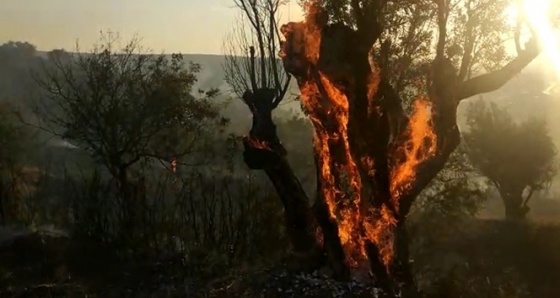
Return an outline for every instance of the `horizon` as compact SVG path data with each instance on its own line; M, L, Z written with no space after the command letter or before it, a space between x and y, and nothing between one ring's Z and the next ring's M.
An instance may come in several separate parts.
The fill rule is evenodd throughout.
M223 55L222 44L225 36L237 22L240 11L233 7L233 0L162 0L158 1L144 0L123 0L119 1L103 0L92 1L84 0L2 0L3 7L0 11L0 44L12 41L30 42L40 51L49 51L55 49L74 50L77 41L82 49L90 49L98 39L101 31L118 33L125 42L138 35L143 46L155 52L194 54ZM291 0L281 9L279 23L300 20L303 14L295 0Z

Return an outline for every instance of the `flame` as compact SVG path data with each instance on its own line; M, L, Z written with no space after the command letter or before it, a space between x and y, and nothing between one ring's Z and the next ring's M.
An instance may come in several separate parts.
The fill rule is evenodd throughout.
M255 137L249 136L245 136L244 139L246 141L254 148L257 149L268 150L272 150L269 145L268 142L261 140L260 140Z
M407 132L408 136L408 140L401 149L405 155L405 161L396 166L391 173L391 191L395 206L398 206L398 201L404 191L408 188L415 178L415 174L416 168L419 164L435 154L436 148L436 142L437 138L432 129L431 121L431 114L428 101L424 99L415 100L413 112L411 116Z
M177 158L175 157L173 157L171 161L171 171L174 173L178 172L177 171Z
M305 44L307 45L306 50L307 55L307 60L313 64L317 64L319 58L321 39L321 29L317 23L315 18L319 15L320 8L319 4L315 1L306 1L304 4L304 11L306 12L305 19L305 24L306 24L304 32Z
M372 180L375 173L374 159L368 155L354 157L348 134L348 125L350 104L346 92L318 68L320 53L322 27L318 22L320 9L316 1L307 1L305 5L306 11L306 21L282 26L282 32L286 37L286 43L283 47L282 56L290 55L291 59L285 62L292 67L303 67L307 71L298 79L301 95L301 103L315 126L314 145L320 171L321 193L327 205L331 219L337 224L339 237L346 257L346 264L353 268L359 268L368 262L366 246L371 242L377 247L384 263L388 267L394 254L393 243L393 232L397 222L394 208L397 204L403 190L413 181L416 166L435 152L435 135L431 128L431 114L426 100L417 100L406 133L407 142L402 150L406 158L390 173L391 207L383 204L379 207L369 206L365 199L372 195L364 192L369 189L362 184ZM367 112L369 116L381 113L379 105L375 100L379 83L379 74L374 68L369 75L367 84L368 108Z
M331 218L337 222L339 235L346 257L347 264L354 268L360 267L367 260L366 243L373 242L378 248L386 266L391 262L393 253L393 238L391 230L396 224L396 219L386 205L382 206L380 211L370 208L365 212L361 212L362 197L361 199L362 183L358 169L350 150L347 127L348 123L348 99L326 76L319 72L319 83L323 88L327 98L333 103L325 113L331 115L339 128L337 132L328 132L320 129L316 130L314 141L321 160L321 180L323 184L322 191L328 206ZM345 173L349 181L349 189L345 191L335 183L335 174L332 170L332 153L329 145L333 142L341 142L344 148L345 164L336 164L336 173ZM314 111L318 110L317 103L319 88L308 82L302 90L302 101ZM412 118L411 123L415 123L410 130L412 135L418 135L426 126L419 125L425 120L425 114L419 109ZM368 157L361 157L360 159L365 168L369 170L366 174L370 176L374 174L373 160ZM418 159L412 159L405 164L412 165ZM411 137L411 143L416 144L416 137ZM406 165L403 169L410 169ZM372 91L371 96L376 95Z

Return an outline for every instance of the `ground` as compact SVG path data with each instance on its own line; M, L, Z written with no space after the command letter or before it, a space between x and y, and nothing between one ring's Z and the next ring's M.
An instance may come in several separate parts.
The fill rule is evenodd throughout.
M356 282L338 283L323 277L321 272L306 274L290 271L286 266L279 264L272 266L244 266L205 280L192 276L179 259L169 257L154 261L139 262L134 266L126 265L111 259L104 259L102 251L91 252L79 247L80 253L71 252L77 248L66 238L39 236L35 234L23 234L14 240L0 239L0 297L86 297L135 297L370 297L375 290ZM437 239L430 245L434 248L416 253L414 262L421 285L427 279L434 280L425 268L437 268L448 276L446 284L429 293L430 297L466 297L466 290L460 288L458 274L469 277L469 283L478 278L483 281L482 285L473 285L476 297L492 297L485 294L483 287L498 287L508 297L560 297L560 225L531 223L515 225L496 220L473 220L465 224L461 232ZM527 296L521 296L520 291L528 292ZM512 276L505 273L516 272Z

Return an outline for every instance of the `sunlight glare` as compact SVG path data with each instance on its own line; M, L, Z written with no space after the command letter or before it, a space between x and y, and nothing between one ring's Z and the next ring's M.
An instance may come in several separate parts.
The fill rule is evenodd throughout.
M551 0L522 0L522 7L527 17L528 22L534 29L540 42L542 48L545 54L552 64L557 75L560 76L560 50L557 31L556 33L554 29L549 17L550 13L549 11L552 7Z
M515 6L516 5L510 5L505 9L504 14L506 21L507 24L511 27L515 27L515 26L517 22L518 15L518 11Z

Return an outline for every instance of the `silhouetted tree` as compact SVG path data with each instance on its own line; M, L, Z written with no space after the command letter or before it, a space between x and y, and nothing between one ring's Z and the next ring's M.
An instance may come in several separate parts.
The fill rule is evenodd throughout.
M14 112L13 105L3 102L0 106L0 224L5 224L11 212L6 210L8 205L15 203L14 196L14 182L18 173L17 173L23 162L29 162L29 155L25 154L33 149L28 148L33 145L30 141L31 133L29 129L20 122Z
M470 159L476 167L498 190L505 206L505 218L513 220L524 219L529 211L528 203L534 192L547 188L556 173L557 167L555 161L556 149L552 139L549 135L545 120L530 119L518 124L506 110L493 103L488 104L482 100L477 100L469 106L467 117L468 121L468 131L464 133Z
M314 235L309 199L300 182L286 158L287 151L279 140L275 125L272 118L272 111L285 99L291 77L285 72L277 55L280 48L280 39L277 21L278 10L284 1L278 0L234 0L235 5L243 12L243 20L225 43L226 61L224 68L226 79L236 95L242 99L252 113L253 118L251 130L243 140L244 150L243 154L245 163L252 169L259 169L265 172L276 189L285 208L286 226L287 233L295 252L303 252L316 251L317 246Z
M40 66L41 57L39 57L35 46L27 42L17 42L11 41L0 45L0 101L9 101L13 103L21 103L28 98L34 90L35 85L31 76L31 71Z
M184 159L197 152L205 150L201 136L213 133L217 126L225 124L216 105L211 102L217 91L213 90L206 93L200 93L203 98L195 98L191 92L200 65L191 64L186 68L180 53L171 56L147 54L135 38L120 48L118 36L111 33L102 35L100 42L90 53L66 53L60 52L52 53L36 79L46 95L36 108L40 127L73 143L90 154L94 159L102 164L116 180L120 194L125 201L131 199L130 168L137 163L151 158L168 161Z

